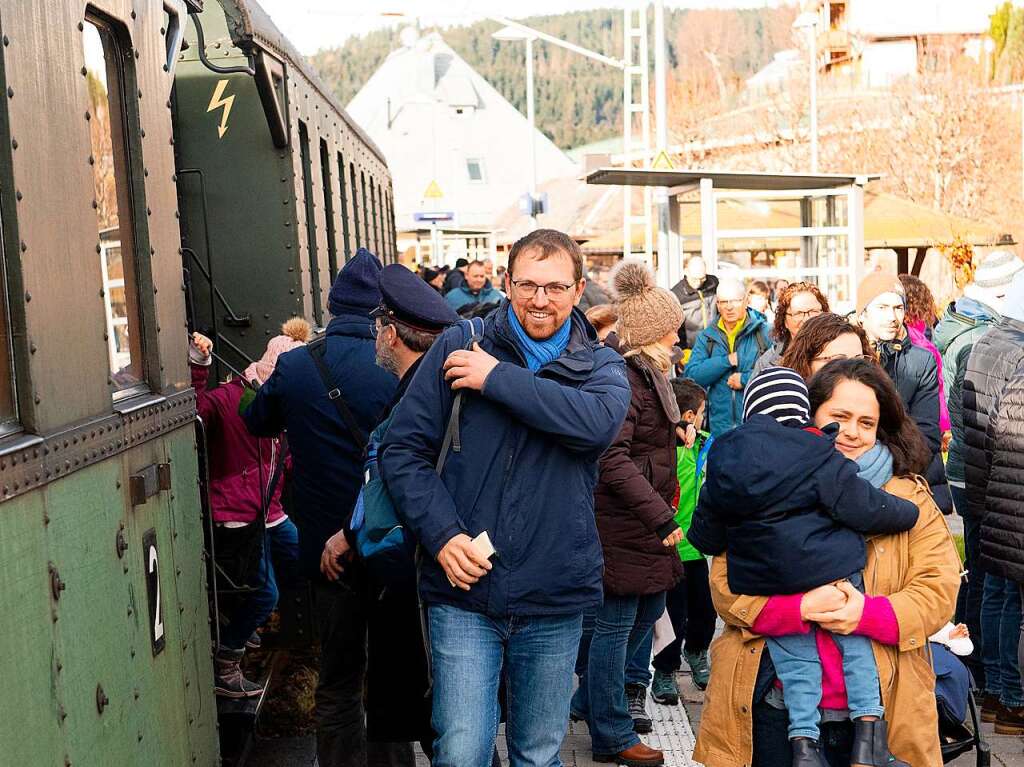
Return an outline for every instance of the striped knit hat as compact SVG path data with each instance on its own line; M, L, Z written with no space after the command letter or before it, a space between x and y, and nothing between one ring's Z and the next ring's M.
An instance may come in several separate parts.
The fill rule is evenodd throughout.
M761 414L770 416L780 423L802 426L810 421L810 407L808 390L804 381L794 370L783 367L770 367L765 369L750 381L745 390L743 420L747 420L753 415Z
M1008 250L994 250L985 256L977 268L972 281L964 290L964 295L982 303L997 311L1001 310L1001 304L1015 275L1024 269L1024 263Z

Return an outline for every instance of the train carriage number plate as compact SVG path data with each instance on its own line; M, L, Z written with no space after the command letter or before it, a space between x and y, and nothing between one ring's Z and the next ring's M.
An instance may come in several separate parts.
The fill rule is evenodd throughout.
M143 534L144 571L146 575L146 580L149 608L149 621L151 637L152 652L155 657L165 648L165 629L163 619L163 608L159 572L159 554L157 545L155 529L150 529Z

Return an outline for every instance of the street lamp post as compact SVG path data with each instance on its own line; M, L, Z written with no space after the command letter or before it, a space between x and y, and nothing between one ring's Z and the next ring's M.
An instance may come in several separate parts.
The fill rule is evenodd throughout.
M811 11L805 11L799 15L792 25L793 29L806 29L808 34L809 56L810 112L810 136L811 170L814 174L818 173L818 126L817 103L817 46L816 29L818 20L817 14Z
M537 185L536 140L534 85L533 43L537 36L518 28L508 26L492 34L492 38L503 41L525 41L526 57L526 79L527 117L529 128L529 135L528 139L530 162L530 172L529 195L531 229L539 228L536 213Z

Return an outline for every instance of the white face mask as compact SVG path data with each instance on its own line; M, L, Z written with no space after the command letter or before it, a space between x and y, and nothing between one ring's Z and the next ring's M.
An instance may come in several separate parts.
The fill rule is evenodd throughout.
M748 301L748 305L752 308L762 313L764 313L768 306L768 302L766 297L756 294L751 294Z

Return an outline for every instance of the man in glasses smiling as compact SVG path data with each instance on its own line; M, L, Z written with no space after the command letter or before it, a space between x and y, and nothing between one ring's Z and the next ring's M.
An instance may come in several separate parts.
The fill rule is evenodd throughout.
M558 752L567 727L572 682L584 611L602 604L602 554L595 523L594 498L598 458L619 433L631 396L622 357L598 343L593 327L576 307L585 286L582 255L576 243L562 232L541 229L517 241L510 251L505 287L509 297L485 319L481 336L471 338L465 321L443 334L425 355L381 446L381 471L399 512L424 548L420 592L428 610L434 680L435 766L490 764L498 721L498 684L503 672L510 690L508 746L526 764L559 765ZM440 476L435 470L456 391L463 390L458 447L453 445ZM486 557L472 541L486 532L496 553Z

